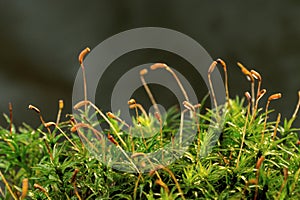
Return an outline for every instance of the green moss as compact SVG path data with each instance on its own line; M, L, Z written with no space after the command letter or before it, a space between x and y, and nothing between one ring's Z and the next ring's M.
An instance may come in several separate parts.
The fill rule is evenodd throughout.
M217 111L200 107L196 108L191 121L186 122L191 126L185 133L198 131L192 143L185 153L168 166L162 160L160 164L150 160L145 155L159 150L171 142L175 156L179 143L172 144L176 131L180 125L180 111L174 108L168 111L166 116L146 116L140 113L138 117L133 119L132 129L124 129L127 125L115 116L103 120L103 115L99 120L95 116L102 112L89 104L81 103L88 106L89 112L77 107L80 112L75 116L76 124L72 118L57 125L53 123L43 123L36 131L25 124L16 131L12 124L11 128L0 128L0 170L3 174L2 181L9 185L0 190L1 199L10 199L14 196L18 199L22 193L22 182L25 178L29 178L29 188L26 196L33 199L184 199L298 199L300 195L300 162L298 133L299 129L292 126L295 116L280 123L280 117L275 121L267 121L268 109L256 108L256 111L251 110L251 101L245 106L244 100L237 97L236 99L229 99L225 105L218 106ZM119 171L101 162L95 157L100 154L105 155L105 159L113 161L116 155L123 156L123 161L118 165L131 166L135 173L130 173ZM100 123L109 122L110 126L100 132L93 128ZM103 147L104 138L108 138L111 146L116 148ZM83 136L94 136L94 141L84 141ZM140 133L139 137L132 137L130 130ZM151 173L137 173L148 167ZM214 135L217 131L221 132L219 138ZM11 119L5 116L9 125ZM160 124L161 119L165 119L164 123ZM133 155L126 155L133 150ZM163 160L164 154L159 154ZM90 117L87 113L94 113Z

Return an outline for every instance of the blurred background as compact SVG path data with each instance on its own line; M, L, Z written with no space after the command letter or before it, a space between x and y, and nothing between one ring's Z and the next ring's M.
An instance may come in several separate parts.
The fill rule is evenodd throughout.
M241 61L244 65L261 73L263 77L263 88L267 88L268 95L277 92L283 92L283 99L271 103L271 107L282 113L283 117L291 117L298 100L297 92L300 88L300 1L294 1L227 1L172 0L156 1L103 1L62 1L58 3L50 1L32 1L0 1L0 113L8 113L8 102L13 103L14 122L18 125L25 122L35 127L40 124L38 117L32 111L28 110L28 105L33 104L41 109L46 120L55 121L59 99L63 99L65 103L64 114L71 112L72 87L79 67L77 59L79 52L87 46L93 48L110 36L129 29L148 26L163 27L179 31L191 37L200 43L214 59L221 58L227 62L229 73L229 85L231 98L237 95L243 96L245 91L250 89L250 85L237 67L236 62ZM159 61L165 61L163 55L153 51L152 57L147 57L144 61L149 61L157 56ZM134 55L130 55L130 59L121 60L123 65L129 65L134 64L128 60L136 59ZM3 127L8 126L2 116L0 122ZM138 63L142 62L143 55L137 54ZM267 96L261 101L266 102ZM299 119L295 122L300 125Z

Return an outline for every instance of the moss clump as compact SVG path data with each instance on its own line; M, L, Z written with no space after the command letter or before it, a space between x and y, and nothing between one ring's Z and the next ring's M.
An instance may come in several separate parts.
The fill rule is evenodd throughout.
M215 109L204 109L200 104L194 105L187 101L183 103L187 109L186 114L190 114L191 120L186 122L191 128L184 133L196 131L196 135L189 147L175 162L169 163L165 162L163 153L159 154L161 161L156 162L147 158L147 154L158 151L169 143L175 155L180 144L174 138L175 129L181 129L183 123L180 111L175 108L170 109L165 116L159 114L149 115L142 111L142 106L134 100L130 100L129 105L132 109L136 109L136 115L133 119L133 125L130 126L115 114L111 113L104 114L94 105L86 99L75 106L78 111L77 115L71 116L63 122L59 120L63 105L61 101L57 122L44 122L40 110L33 106L29 107L39 115L42 123L39 128L33 129L25 124L17 130L11 122L11 117L5 116L9 125L8 129L0 127L0 170L1 180L5 185L0 191L0 195L2 199L137 199L272 199L298 199L300 195L300 163L298 129L292 126L299 108L298 104L292 118L282 120L279 113L276 121L268 121L269 107L270 102L282 96L278 94L270 95L265 108L258 108L258 102L267 91L260 89L261 79L260 75L248 70L240 64L243 74L250 77L251 93L245 93L246 100L238 98L230 99L227 91L226 105L216 105ZM117 164L131 167L133 173L116 170L109 165ZM218 60L209 69L210 75L218 63L222 64L224 71L227 71L224 61ZM95 127L101 123L108 124L107 128L100 132ZM105 165L97 159L97 155L102 155L102 159L107 159ZM140 133L140 137L132 137L131 130ZM257 90L254 90L254 80L259 82ZM109 141L110 147L103 146L105 140ZM113 160L120 154L121 162ZM89 134L93 136L91 140L85 139ZM216 130L220 137L215 138ZM148 173L142 173L147 167ZM100 120L94 116L100 115ZM151 137L145 136L151 133Z

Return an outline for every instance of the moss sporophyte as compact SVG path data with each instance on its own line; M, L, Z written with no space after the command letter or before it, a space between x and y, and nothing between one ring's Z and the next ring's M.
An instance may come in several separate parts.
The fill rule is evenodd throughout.
M85 76L84 58L91 49L86 48L79 55L78 59L82 70L84 99L75 105L74 109L78 111L78 115L63 115L64 101L58 101L58 111L56 120L46 122L43 117L44 113L37 106L29 105L29 109L38 115L41 124L36 130L25 124L17 130L13 123L13 107L9 103L9 116L4 115L9 128L0 128L0 180L4 185L0 190L1 199L146 199L300 199L300 162L298 133L300 129L293 126L300 106L300 90L298 94L298 102L291 118L284 120L279 112L276 121L268 119L269 114L276 111L270 109L272 101L282 98L282 93L271 94L264 100L268 90L262 88L262 76L258 71L248 69L238 61L237 66L250 82L250 92L246 91L244 98L229 98L228 73L230 69L222 59L216 59L208 68L209 91L212 98L212 108L205 108L205 102L192 102L176 73L167 64L157 63L140 71L139 77L154 108L154 114L148 113L138 99L128 99L128 108L133 110L132 122L124 120L119 113L108 111L104 112L87 98L87 88ZM165 70L170 73L184 97L184 101L180 102L185 109L181 111L175 106L163 114L157 105L155 97L146 81L148 75L154 70ZM224 106L217 102L213 86L212 75L218 64L223 68L226 99ZM166 164L170 152L175 156L181 152L176 152L182 145L189 130L183 130L186 123L197 132L188 148L174 162ZM219 138L215 138L210 128L220 129L219 122L224 124ZM169 144L168 150L158 154L159 162L148 155L159 151ZM131 173L115 169L112 164L127 166L132 169ZM107 124L103 131L95 128L100 124ZM192 120L186 121L183 115L188 115ZM266 101L265 107L260 107L261 101ZM103 156L101 161L97 156ZM179 140L174 137L178 134Z

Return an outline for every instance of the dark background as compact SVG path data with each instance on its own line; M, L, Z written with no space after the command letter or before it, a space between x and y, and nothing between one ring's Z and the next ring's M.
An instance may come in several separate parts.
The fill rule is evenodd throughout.
M57 3L50 1L7 1L1 0L0 5L0 113L8 113L8 102L12 102L14 109L14 122L20 125L23 121L36 127L40 122L35 114L27 109L29 104L35 105L41 109L46 120L55 120L57 111L57 103L59 99L64 99L66 107L63 114L71 113L71 103L73 82L79 67L77 60L78 53L87 46L93 48L107 38L122 31L139 27L150 26L170 28L181 32L191 37L200 43L214 59L220 57L227 62L229 73L229 84L231 97L242 94L251 87L236 65L236 61L240 61L250 69L256 69L263 77L263 88L267 88L268 95L277 92L283 92L283 99L271 103L271 107L282 113L284 117L291 117L297 102L297 93L300 88L300 1L201 1L197 0L191 1L178 0L160 1L80 1L62 1ZM0 124L7 127L4 118L0 118ZM266 102L267 97L261 100Z

